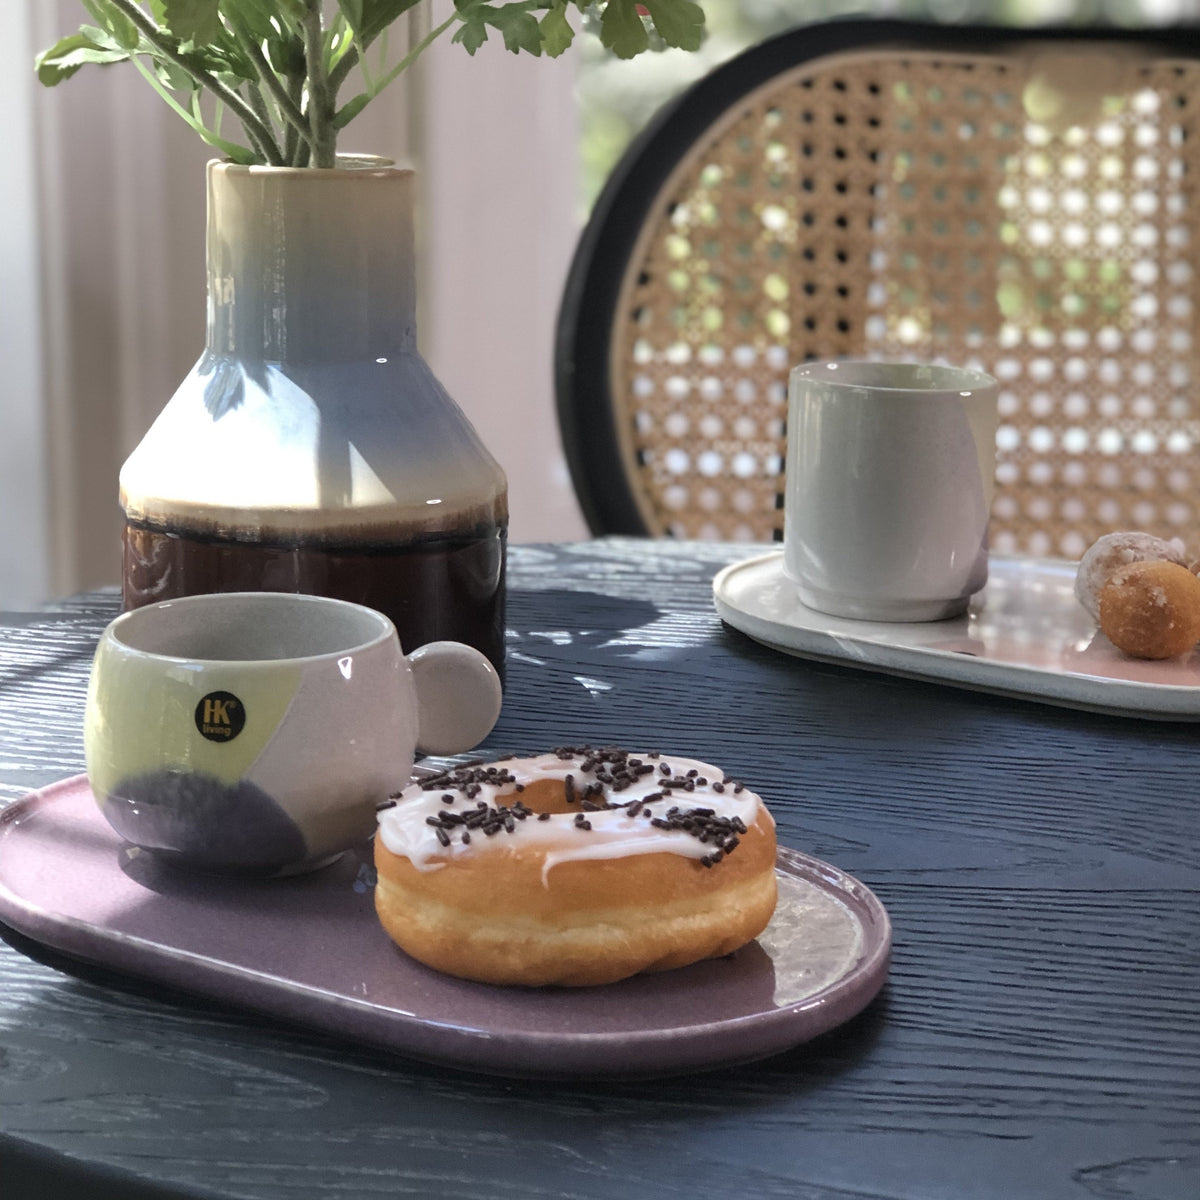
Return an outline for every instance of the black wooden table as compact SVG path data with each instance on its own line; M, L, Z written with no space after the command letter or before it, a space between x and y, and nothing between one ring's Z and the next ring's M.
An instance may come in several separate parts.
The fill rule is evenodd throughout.
M713 760L766 795L778 820L780 841L841 865L869 885L891 911L895 952L888 988L859 1018L815 1043L749 1066L675 1079L608 1084L515 1082L424 1066L66 962L13 935L0 948L0 1198L192 1196L296 1198L395 1196L588 1200L775 1197L791 1200L1052 1200L1196 1200L1200 1188L1200 727L1089 714L785 658L720 625L711 605L711 575L745 549L612 541L554 548L518 547L512 552L508 691L503 715L486 748L518 752L580 742L646 745ZM102 593L0 623L0 804L82 769L81 719L90 653L117 597Z

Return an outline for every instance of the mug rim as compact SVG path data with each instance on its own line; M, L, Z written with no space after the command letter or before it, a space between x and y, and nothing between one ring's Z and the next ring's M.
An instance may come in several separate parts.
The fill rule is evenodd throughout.
M241 591L237 592L202 593L163 600L125 611L111 621L101 637L119 645L121 652L164 663L235 667L242 669L267 669L289 664L305 664L339 659L348 655L363 653L398 637L394 624L385 614L367 606L337 598L310 594L272 591ZM122 635L127 627L146 620L154 613L171 608L208 608L219 607L232 599L251 605L284 603L302 607L306 604L333 610L355 612L377 625L378 631L369 637L332 650L274 658L236 658L164 653L131 643Z
M965 397L998 388L998 380L979 369L942 363L891 359L848 358L815 360L794 366L790 372L791 382L808 381L839 389L867 390L878 393L915 395L927 397L945 395ZM893 368L902 371L935 371L943 380L927 385L917 382L884 384L853 377L855 368Z

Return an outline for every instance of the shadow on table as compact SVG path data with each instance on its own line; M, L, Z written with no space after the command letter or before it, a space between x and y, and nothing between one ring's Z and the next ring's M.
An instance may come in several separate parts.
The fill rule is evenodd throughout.
M535 592L510 591L507 600L508 627L508 649L535 655L539 648L550 652L555 647L568 647L584 656L600 650L615 658L628 657L637 648L625 646L615 639L649 627L665 615L656 604L647 599L618 597L593 592L554 588Z

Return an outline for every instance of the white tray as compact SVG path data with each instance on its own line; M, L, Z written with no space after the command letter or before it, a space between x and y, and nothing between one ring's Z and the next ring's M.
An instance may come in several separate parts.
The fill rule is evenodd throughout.
M1076 563L995 556L990 560L988 586L974 598L967 615L945 621L909 624L868 622L823 615L803 606L783 571L783 553L775 552L724 567L714 579L714 602L723 621L767 646L794 655L1071 707L1153 719L1200 721L1200 654L1194 651L1187 656L1158 662L1133 659L1118 651L1096 627L1073 594Z

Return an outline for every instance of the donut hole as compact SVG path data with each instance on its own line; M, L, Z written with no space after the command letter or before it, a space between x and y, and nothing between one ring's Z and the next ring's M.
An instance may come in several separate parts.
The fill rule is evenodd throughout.
M497 796L496 800L497 806L510 807L519 802L535 813L563 814L579 811L578 799L573 803L568 803L566 788L562 781L554 779L540 779L527 784L520 792Z
M1100 594L1100 625L1103 632L1118 649L1134 658L1163 659L1187 654L1200 640L1200 580L1185 567L1173 562L1137 562L1116 572Z

